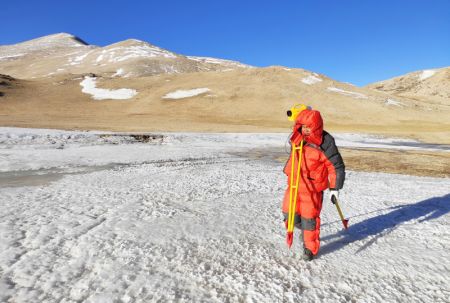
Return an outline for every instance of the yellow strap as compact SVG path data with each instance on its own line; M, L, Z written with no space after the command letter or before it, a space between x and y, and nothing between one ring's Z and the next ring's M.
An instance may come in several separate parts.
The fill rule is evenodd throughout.
M296 147L296 145L292 142L291 163L291 168L290 191L290 198L288 218L288 232L293 232L294 228L295 217L297 200L300 176L302 157L303 140L301 142L300 147ZM299 159L297 165L297 170L295 175L295 180L293 174L295 167L294 168L295 160L295 153L297 150L299 153ZM296 184L294 186L294 179ZM294 190L295 188L295 192L293 192Z

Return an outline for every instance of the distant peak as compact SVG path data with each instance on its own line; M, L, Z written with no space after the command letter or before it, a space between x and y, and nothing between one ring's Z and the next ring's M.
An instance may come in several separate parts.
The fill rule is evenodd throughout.
M152 45L149 43L141 40L135 39L128 39L126 40L120 41L113 44L110 46L114 45L115 46L121 45L119 46L150 46L154 47L154 45Z
M88 44L80 38L68 33L58 33L44 36L30 40L15 44L13 47L21 47L25 48L30 51L58 47L76 47L87 46Z
M45 36L35 39L36 40L49 40L62 41L66 40L67 41L71 41L84 45L90 45L80 38L74 35L67 33L55 33L57 34L53 34Z

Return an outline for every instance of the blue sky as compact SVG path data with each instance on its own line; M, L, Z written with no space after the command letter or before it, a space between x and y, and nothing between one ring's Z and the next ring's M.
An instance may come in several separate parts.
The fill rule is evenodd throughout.
M0 13L2 24L0 31L0 45L16 43L52 33L67 32L76 35L89 43L102 46L130 38L140 39L181 54L214 57L235 60L257 66L279 65L303 68L327 75L337 80L363 85L417 70L450 66L450 0L302 0L270 1L262 0L184 1L180 0L164 1L84 1L52 1L48 0L32 1L15 0L2 3Z

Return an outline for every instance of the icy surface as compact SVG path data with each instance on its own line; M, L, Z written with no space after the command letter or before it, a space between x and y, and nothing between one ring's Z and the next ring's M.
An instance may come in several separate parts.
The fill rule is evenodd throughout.
M191 97L205 93L210 91L210 89L208 88L195 88L197 89L185 90L178 90L174 92L169 93L162 97L165 99L178 99Z
M348 96L358 99L367 99L369 98L365 95L364 94L350 91L343 90L335 87L328 87L327 90L338 93Z
M321 78L316 75L309 75L309 76L302 79L301 81L306 84L308 85L312 85L324 81Z
M419 80L423 81L424 80L429 78L433 76L436 72L435 70L425 70L420 74L419 75Z
M105 165L115 163L130 164L154 160L157 153L154 151L159 149L158 145L152 144L137 145L124 143L134 143L135 139L118 134L96 131L66 131L41 129L8 128L0 127L0 172L47 169L58 167L88 166ZM159 144L174 144L173 151L179 154L180 158L191 155L187 149L177 150L178 144L202 146L205 151L213 150L218 151L222 149L239 151L251 149L254 144L261 147L285 151L290 149L287 141L289 133L233 134L162 133L156 135L164 138L154 141ZM333 133L337 144L341 147L364 148L386 148L402 150L420 150L450 152L450 146L431 145L408 139L390 138L364 134Z
M133 89L126 89L126 88L111 90L113 89L108 89L96 88L96 77L85 77L83 81L80 82L80 84L83 88L81 92L92 95L92 98L96 100L113 99L120 100L125 99L129 99L133 97L137 94L137 91Z
M281 219L280 206L287 180L282 171L284 164L257 151L283 149L287 134L167 134L145 143L134 142L126 137L102 132L74 132L2 128L0 134L0 156L2 169L8 168L0 180L5 181L5 173L17 178L14 171L19 164L25 167L44 167L51 163L63 172L58 178L48 181L48 171L33 177L45 180L31 186L25 178L14 186L0 186L0 302L447 302L450 282L449 274L450 216L450 180L376 173L348 172L345 187L341 192L341 202L344 212L350 219L350 228L343 232L336 210L329 201L324 202L321 233L322 245L319 258L308 263L301 260L301 245L296 231L293 247L289 250L285 244L285 232ZM88 172L74 168L88 163L96 167L105 163L105 159L114 163L130 163ZM347 137L339 140L364 140L366 136L360 135L358 139ZM10 163L20 158L22 163Z

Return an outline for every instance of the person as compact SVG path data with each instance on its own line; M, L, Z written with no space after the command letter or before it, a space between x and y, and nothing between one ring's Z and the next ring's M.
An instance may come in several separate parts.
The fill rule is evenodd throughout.
M330 189L329 200L334 195L338 198L339 190L343 188L345 177L345 165L336 145L333 137L327 132L323 130L323 121L320 112L303 105L299 108L294 106L292 111L288 111L289 120L294 121L293 131L290 139L290 143L299 146L303 140L300 175L294 221L294 227L301 229L301 237L303 240L303 259L310 261L318 254L320 245L320 213L322 208L323 198L323 191L328 188ZM290 195L290 180L296 172L291 172L292 162L292 153L283 170L288 177L288 186L285 192L282 208L285 223L287 229L287 221L289 209ZM297 164L299 157L299 151L294 151L294 160Z

